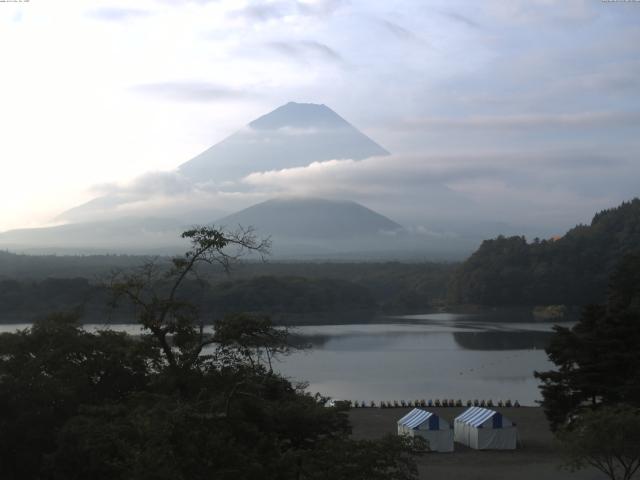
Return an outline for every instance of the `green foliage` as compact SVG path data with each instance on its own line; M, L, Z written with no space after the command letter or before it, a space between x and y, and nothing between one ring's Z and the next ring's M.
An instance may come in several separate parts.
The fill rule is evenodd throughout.
M401 480L417 476L417 469L411 452L420 448L415 448L413 439L409 438L388 435L377 441L365 440L355 441L321 442L317 449L311 453L305 466L303 478L311 480L331 480L335 479L356 480ZM327 458L334 459L327 463Z
M13 321L20 320L30 320L34 317L43 316L53 311L60 311L83 310L87 305L99 303L104 306L106 298L106 292L83 278L57 279L49 278L41 281L20 281L12 279L0 280L0 307L1 315Z
M207 312L206 320L209 324L214 316L240 312L268 313L280 322L299 321L301 316L315 316L314 321L321 321L325 317L335 321L337 314L359 315L382 311L421 311L443 304L446 284L454 266L446 264L404 264L392 262L388 263L323 263L319 264L297 263L286 264L268 263L245 263L234 266L233 277L224 276L207 264L199 265L205 278L188 278L183 282L180 297L185 303ZM123 302L118 310L105 309L110 291L102 285L84 278L49 278L42 280L10 279L0 280L0 322L31 321L52 311L81 310L86 318L95 323L131 321L131 304ZM125 270L142 275L145 268L165 272L171 268L172 262L165 258L141 259L142 264ZM31 274L37 277L40 259L46 266L48 257L28 257L34 262L19 275ZM82 264L79 257L54 257L63 263L68 261L70 270L77 263ZM166 278L156 275L158 291L169 288ZM109 257L99 257L105 260L104 273L109 270ZM94 265L95 257L86 257L87 266Z
M167 363L158 360L160 349L151 347L144 339L134 339L110 332L88 333L80 329L73 318L57 317L35 325L31 331L2 335L0 349L2 353L0 403L3 413L0 434L0 466L6 479L27 479L48 476L58 479L110 479L289 478L317 478L317 468L331 468L335 478L348 478L358 461L375 452L385 452L379 461L361 466L362 472L406 472L390 478L410 478L411 460L400 446L387 440L383 449L373 442L365 446L350 440L347 418L339 409L323 407L326 399L305 394L258 362L249 349L289 348L278 342L282 332L271 327L266 319L228 319L221 324L215 353L180 374L189 382L186 389L175 388L173 373ZM334 452L354 451L342 470L336 470ZM244 322L240 327L233 320Z
M569 426L562 429L558 436L562 443L563 449L567 459L565 464L568 469L573 471L581 469L587 466L591 466L601 471L612 480L630 480L635 472L640 468L640 409L626 406L615 406L611 407L603 407L585 412Z
M553 429L558 428L584 409L596 407L601 404L610 405L620 403L640 406L640 312L640 255L626 255L612 277L606 305L594 305L586 307L579 322L571 328L558 327L547 350L550 359L559 369L535 374L542 381L541 389L543 397L542 404Z
M227 354L235 352L241 355L243 361L255 368L268 366L269 372L273 372L272 360L278 356L289 354L294 348L289 342L289 332L283 328L277 329L273 328L269 317L244 314L228 315L215 322L214 326L215 332L213 339L218 346L219 353Z
M415 466L406 446L398 439L387 439L382 442L356 442L349 438L350 429L344 410L324 407L326 398L311 396L292 386L289 381L270 371L246 350L267 348L258 338L264 335L275 349L278 334L264 319L247 319L245 326L223 325L214 353L180 373L188 388L177 388L174 373L166 362L157 361L158 348L144 349L146 342L110 333L88 334L62 318L48 320L46 330L39 324L31 331L4 335L0 351L3 355L0 406L9 414L3 417L0 433L0 466L6 479L52 478L57 479L234 479L277 478L286 479L415 478ZM77 355L83 350L101 361L87 362ZM31 347L25 355L14 354L25 350L18 345L26 342ZM41 335L55 333L47 343ZM115 346L113 352L95 346ZM122 342L128 342L124 352Z
M50 278L95 278L103 275L114 269L130 268L149 260L149 257L128 255L38 255L16 254L5 251L0 251L0 278L11 278L25 280L40 280Z
M221 313L244 311L280 313L296 313L300 314L358 310L374 310L377 306L369 290L352 282L336 279L308 279L300 277L285 277L261 276L245 280L232 281L219 283L211 290L211 294L207 300L212 310Z
M640 199L636 198L613 209L603 211L595 215L589 226L577 226L557 240L544 240L527 243L524 237L502 237L484 241L478 250L459 268L449 286L448 299L450 303L490 305L584 305L603 301L609 276L624 254L637 252L640 247Z
M133 392L145 390L153 378L153 368L159 361L157 350L144 339L135 340L123 334L112 332L87 333L79 329L78 318L70 315L56 315L35 324L32 329L14 334L0 334L0 456L0 471L7 472L8 478L34 478L43 466L44 454L53 450L57 433L67 420L77 414L81 406L121 401Z

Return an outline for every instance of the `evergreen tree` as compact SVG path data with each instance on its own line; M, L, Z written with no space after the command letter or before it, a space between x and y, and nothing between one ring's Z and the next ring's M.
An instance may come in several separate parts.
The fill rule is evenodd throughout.
M557 370L535 373L542 382L541 389L543 396L542 404L553 429L562 425L584 409L596 407L602 404L611 405L621 403L640 406L640 308L640 255L626 255L612 276L606 305L587 306L579 322L573 328L555 327L556 332L547 350L550 360L557 366Z
M584 305L603 302L609 277L624 254L638 253L640 248L640 199L636 198L613 209L603 211L595 215L590 225L578 225L560 238L528 242L521 236L508 237L500 236L495 239L484 241L476 252L458 268L449 285L448 298L449 303L491 305Z

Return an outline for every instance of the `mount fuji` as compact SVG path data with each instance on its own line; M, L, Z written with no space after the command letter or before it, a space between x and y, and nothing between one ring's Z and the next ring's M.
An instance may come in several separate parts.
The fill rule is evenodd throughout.
M269 198L265 192L253 191L244 197L240 180L252 173L307 166L314 162L349 159L355 162L377 156L386 156L390 153L325 105L289 102L254 120L241 129L170 172L157 183L157 191L150 187L148 182L114 191L65 212L57 218L63 225L45 228L23 229L0 233L0 247L22 252L105 253L170 253L183 250L185 246L179 239L179 233L194 224L216 224L233 228L238 225L254 227L258 235L271 235L276 258L377 258L424 257L430 249L435 257L459 257L455 251L472 249L469 245L459 245L451 239L426 238L413 234L394 221L358 203L345 200L297 197ZM222 198L242 198L241 202L220 204Z
M290 102L251 122L244 128L211 147L196 157L180 165L178 171L186 177L200 181L208 180L216 183L239 179L253 172L258 172L304 166L320 161L346 159L361 160L368 157L389 155L389 152L362 133L327 106L318 104Z

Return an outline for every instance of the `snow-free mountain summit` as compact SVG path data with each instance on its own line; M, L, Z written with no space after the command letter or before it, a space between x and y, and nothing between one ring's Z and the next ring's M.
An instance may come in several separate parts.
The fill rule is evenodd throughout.
M402 226L388 218L356 202L305 197L275 198L247 208L219 220L220 224L232 227L239 225L251 225L258 231L274 237L305 238L320 240L327 239L350 238L364 236L375 236L381 234L392 234L402 230Z
M253 172L258 172L305 166L315 162L336 159L349 159L360 160L368 157L389 155L389 152L357 129L326 105L290 102L251 122L244 128L211 147L196 157L180 165L179 172L191 179L199 181L207 180L216 183L239 179Z

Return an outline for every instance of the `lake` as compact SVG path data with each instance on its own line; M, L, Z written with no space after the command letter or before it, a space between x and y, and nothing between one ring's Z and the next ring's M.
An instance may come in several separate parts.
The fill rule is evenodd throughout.
M313 346L311 350L285 358L278 367L281 372L290 378L308 381L310 391L337 398L363 401L432 399L441 398L467 399L517 400L524 405L533 405L541 398L533 371L553 368L544 351L551 335L552 323L491 322L485 318L481 320L471 315L430 314L388 318L385 323L350 325L316 326L299 327L295 330Z
M334 398L364 401L432 399L440 398L467 399L517 400L524 405L533 405L541 398L533 371L553 368L544 351L552 330L552 324L544 323L491 321L491 317L483 316L440 313L433 314L387 317L375 323L297 327L292 330L313 348L283 358L274 367L293 381L305 381L309 383L308 390ZM112 325L111 328L137 334L141 329L135 325ZM26 328L28 324L0 325L0 332ZM105 328L101 325L86 325L88 329Z

